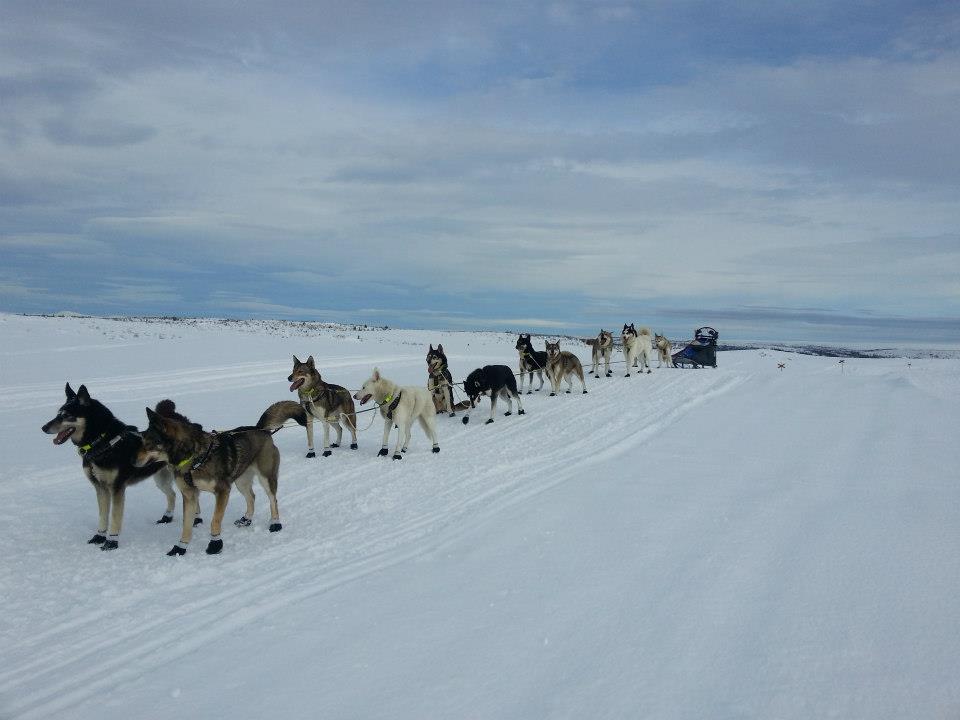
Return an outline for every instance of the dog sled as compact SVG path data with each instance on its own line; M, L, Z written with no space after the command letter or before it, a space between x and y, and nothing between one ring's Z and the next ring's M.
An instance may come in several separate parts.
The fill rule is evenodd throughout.
M716 368L716 351L719 334L717 330L707 325L696 330L694 340L681 350L673 354L672 359L676 367L687 367L698 368L708 366Z

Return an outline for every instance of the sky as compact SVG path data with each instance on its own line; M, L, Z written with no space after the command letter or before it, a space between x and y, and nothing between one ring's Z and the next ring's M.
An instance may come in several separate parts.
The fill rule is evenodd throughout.
M725 339L952 342L960 329L960 9L956 2L460 2L453 0L410 2L0 2L0 310L329 320L405 327L527 330L588 335L632 321L684 338L698 325L713 324Z

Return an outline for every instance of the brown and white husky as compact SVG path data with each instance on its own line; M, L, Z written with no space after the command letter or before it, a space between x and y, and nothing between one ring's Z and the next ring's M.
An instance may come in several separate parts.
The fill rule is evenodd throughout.
M547 375L551 382L552 389L551 396L556 395L560 389L560 383L565 380L567 384L567 393L571 393L572 387L571 377L575 376L580 380L583 394L587 393L582 365L579 359L573 353L566 351L561 351L559 342L554 343L546 342L547 363L546 367Z
M319 420L323 426L323 458L332 455L331 448L340 448L343 432L342 421L351 433L352 440L350 448L357 449L356 414L354 402L349 391L341 386L325 382L317 369L312 354L304 363L293 355L293 369L287 380L291 383L290 392L297 391L300 403L306 415L305 421L308 449L306 457L315 457L313 431L313 419ZM337 435L336 442L330 443L330 428L335 427Z

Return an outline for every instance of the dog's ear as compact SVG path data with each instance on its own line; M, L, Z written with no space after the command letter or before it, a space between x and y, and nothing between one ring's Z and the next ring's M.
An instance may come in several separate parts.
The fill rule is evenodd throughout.
M154 427L158 426L162 420L162 416L147 406L145 409L146 415L148 419L149 426Z
M432 353L433 351L433 349L432 342L429 346L429 351L427 352Z
M381 379L381 375L379 370L380 369L375 367L372 374L371 379L375 382L379 381Z
M89 404L91 399L88 391L84 384L79 387L76 398L81 405Z
M438 344L437 348L437 352L444 353L442 344Z
M315 367L315 363L314 359L312 355L310 355L305 363L312 369L316 368Z
M68 401L76 398L76 394L73 390L68 381L65 386L65 394Z
M295 366L298 365L302 364L300 360L298 359L296 355L293 355L293 362Z

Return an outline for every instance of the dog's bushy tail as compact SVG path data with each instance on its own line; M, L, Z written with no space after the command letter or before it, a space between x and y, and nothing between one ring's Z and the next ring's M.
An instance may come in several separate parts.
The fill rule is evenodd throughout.
M298 403L287 399L275 403L268 407L261 416L256 426L259 429L275 432L281 428L287 420L295 420L300 426L306 426L307 422L306 410Z

